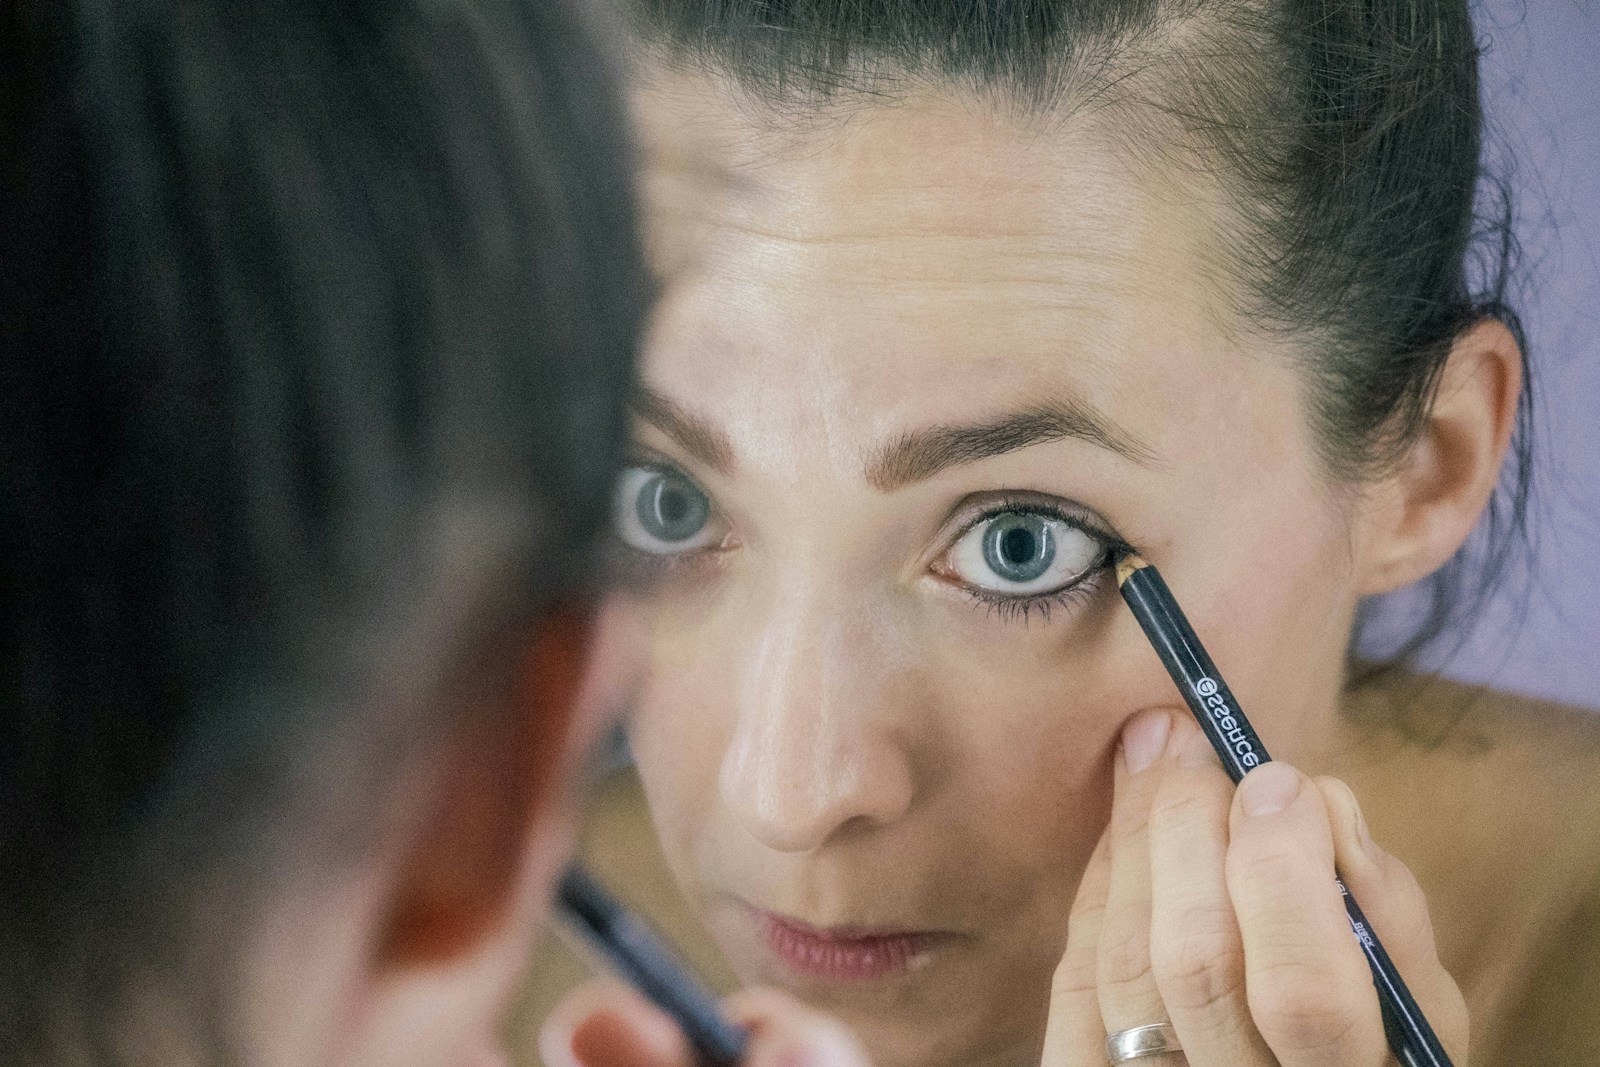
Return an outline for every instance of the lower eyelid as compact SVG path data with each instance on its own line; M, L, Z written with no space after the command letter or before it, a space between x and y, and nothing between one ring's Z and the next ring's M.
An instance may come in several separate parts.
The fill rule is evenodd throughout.
M1040 611L1047 619L1052 610L1076 608L1100 592L1104 576L1108 573L1113 551L1108 547L1098 560L1067 585L1050 592L1017 595L1001 593L963 582L952 582L973 601L1000 612L1019 612L1025 620L1030 611Z
M698 569L708 569L720 566L730 551L737 546L725 536L720 542L693 549L671 553L653 553L632 547L620 542L616 546L618 558L615 564L624 574L645 582L668 581Z
M981 595L981 592L968 592L969 597L974 604L983 607L989 615L999 615L1004 622L1028 621L1036 612L1044 622L1052 621L1052 615L1058 611L1071 612L1086 606L1098 590L1092 587L1093 578L1083 583L1053 593L1026 597L998 597Z

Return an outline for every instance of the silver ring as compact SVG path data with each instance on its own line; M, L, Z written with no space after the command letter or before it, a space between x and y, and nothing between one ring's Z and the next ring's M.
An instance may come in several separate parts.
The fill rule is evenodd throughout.
M1108 1036L1105 1045L1107 1064L1115 1065L1146 1057L1183 1051L1175 1029L1171 1024L1163 1022L1121 1030Z

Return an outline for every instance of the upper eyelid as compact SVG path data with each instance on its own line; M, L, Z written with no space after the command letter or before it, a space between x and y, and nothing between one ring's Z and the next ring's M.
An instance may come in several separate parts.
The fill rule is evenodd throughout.
M630 446L623 456L621 468L625 471L630 468L638 468L676 475L692 484L699 492L703 494L716 510L716 498L698 477L686 470L682 463L652 448L635 444Z
M683 468L682 464L657 449L631 441L625 448L622 457L622 465L624 469L631 467L642 467L650 469L668 469L685 477L694 480Z
M1123 544L1122 538L1101 521L1097 521L1090 510L1064 500L1052 501L1034 498L1007 499L1003 497L997 500L974 502L972 508L958 508L949 523L953 527L950 538L952 544L982 523L1005 514L1029 514L1044 515L1064 522L1110 547Z

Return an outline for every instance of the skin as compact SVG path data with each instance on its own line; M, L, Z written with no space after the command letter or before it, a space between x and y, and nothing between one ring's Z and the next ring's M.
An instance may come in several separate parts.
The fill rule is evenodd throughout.
M1195 174L1130 162L1103 113L1044 127L967 96L923 95L798 122L769 122L694 75L653 76L637 96L649 162L644 184L654 257L675 280L646 348L637 443L641 463L680 471L711 500L710 540L686 553L650 557L653 583L634 603L649 632L649 665L630 734L645 794L673 875L743 981L782 987L846 1021L882 1065L1099 1062L1106 1032L1167 1018L1179 1026L1192 1064L1384 1063L1386 1053L1370 982L1331 885L1336 858L1446 1044L1465 1061L1468 1011L1434 944L1428 898L1406 865L1373 843L1350 786L1295 769L1339 770L1389 804L1371 821L1399 829L1417 798L1394 785L1397 764L1455 798L1471 792L1459 755L1424 754L1400 729L1354 730L1345 702L1345 653L1360 598L1421 578L1452 555L1483 510L1507 445L1520 382L1515 341L1493 322L1463 335L1414 454L1381 484L1338 485L1319 466L1291 353L1238 320L1216 253L1226 228L1225 197ZM1126 540L1159 566L1281 764L1253 774L1237 797L1196 734L1103 566L1050 608L979 602L949 552L978 508L1009 505L1053 501ZM800 976L766 946L754 908L813 926L932 931L942 935L916 968L864 982ZM1105 434L1056 436L932 470L898 446L1049 406L1093 411ZM1410 830L1403 842L1426 865L1464 844L1449 832ZM1468 901L1443 892L1452 925Z

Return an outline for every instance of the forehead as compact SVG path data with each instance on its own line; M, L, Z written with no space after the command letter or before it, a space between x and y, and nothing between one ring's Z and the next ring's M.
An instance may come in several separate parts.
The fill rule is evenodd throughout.
M1260 380L1260 368L1229 327L1226 293L1215 264L1220 196L1200 175L1133 165L1102 117L1085 113L1049 128L1022 123L977 99L929 98L855 109L803 127L750 115L704 80L685 78L641 89L637 101L646 149L645 203L654 254L671 279L646 358L645 374L662 390L702 406L712 418L747 423L754 417L791 441L823 441L856 453L909 426L962 420L1054 390L1085 399L1156 447L1187 419L1238 407L1246 379Z

